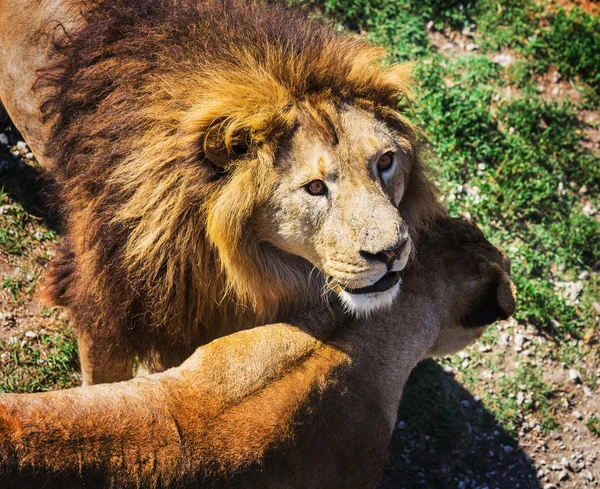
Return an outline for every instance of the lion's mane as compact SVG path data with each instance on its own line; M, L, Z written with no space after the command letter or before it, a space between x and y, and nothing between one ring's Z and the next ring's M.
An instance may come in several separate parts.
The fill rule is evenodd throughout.
M264 323L319 301L321 290L309 281L310 264L253 240L249 223L253 210L270 191L269 176L281 139L295 128L299 103L311 106L347 101L368 108L418 142L413 128L397 108L401 99L409 94L411 79L408 66L383 64L383 50L336 31L329 25L282 8L235 0L107 0L80 3L85 21L77 32L66 33L55 45L57 63L46 70L40 80L53 89L42 108L54 131L47 155L61 188L70 222L66 244L48 280L47 296L70 307L79 330L108 338L104 346L147 358L156 349L169 367L169 351L185 350L190 354L197 345L245 325ZM415 150L408 188L399 209L413 230L439 212L435 187L426 175L426 168ZM215 134L228 153L235 155L241 146L245 151L224 169L207 159L207 143Z

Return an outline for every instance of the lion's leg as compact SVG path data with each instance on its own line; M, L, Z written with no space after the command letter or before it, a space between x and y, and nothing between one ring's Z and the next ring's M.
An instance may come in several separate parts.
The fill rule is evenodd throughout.
M107 355L105 351L100 351L90 336L81 332L78 336L78 343L82 376L82 385L87 386L97 384L119 382L133 378L133 373L134 359L132 355L125 354L121 356L113 355Z

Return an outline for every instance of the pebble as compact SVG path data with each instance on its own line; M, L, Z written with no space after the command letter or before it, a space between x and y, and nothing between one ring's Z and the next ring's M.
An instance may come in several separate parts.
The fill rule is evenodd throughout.
M522 347L522 346L524 342L524 336L521 334L517 333L514 337L514 342L517 347Z
M569 379L572 383L578 384L581 383L581 376L579 372L575 369L570 369L568 373Z
M566 470L562 470L559 474L558 476L558 480L561 481L567 480L569 478L569 474Z
M543 486L543 489L557 489L556 485L552 484L553 483L548 483Z
M19 141L18 143L17 141L16 147L19 152L24 154L29 152L29 149L27 145L24 141Z
M401 421L397 424L397 428L400 430L402 430L406 429L406 425L407 426L405 421Z
M514 63L515 60L514 57L509 54L496 54L492 59L493 62L496 63L505 68L509 66Z
M477 50L479 49L479 45L477 44L472 43L468 43L465 48L467 52L468 51L472 51Z
M0 313L0 320L1 320L7 323L14 322L15 320L14 315L10 313Z
M583 419L583 418L582 414L578 411L573 411L572 413L573 417L574 417L579 420Z
M9 144L9 140L6 134L2 133L0 133L0 144L7 145Z
M580 274L579 273L578 279L581 280L587 280L590 278L590 274L589 271L585 271Z
M37 337L37 333L36 332L29 330L31 331L26 331L24 334L25 337L31 338L35 338Z
M588 470L582 470L580 474L582 478L583 478L591 482L592 481L594 480L594 477L592 473Z

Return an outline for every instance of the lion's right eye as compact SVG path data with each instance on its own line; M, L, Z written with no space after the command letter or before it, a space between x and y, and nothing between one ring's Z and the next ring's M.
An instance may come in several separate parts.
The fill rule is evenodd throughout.
M325 184L322 180L314 180L305 185L306 191L310 194L316 196L325 195L327 192L327 188Z

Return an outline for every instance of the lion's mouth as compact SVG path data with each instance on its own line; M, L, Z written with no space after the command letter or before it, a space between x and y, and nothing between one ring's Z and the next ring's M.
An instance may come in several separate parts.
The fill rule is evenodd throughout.
M373 284L365 287L359 288L354 289L341 286L342 290L348 293L353 294L359 294L376 293L383 292L391 288L399 282L401 277L399 272L391 271L386 273L382 278Z

